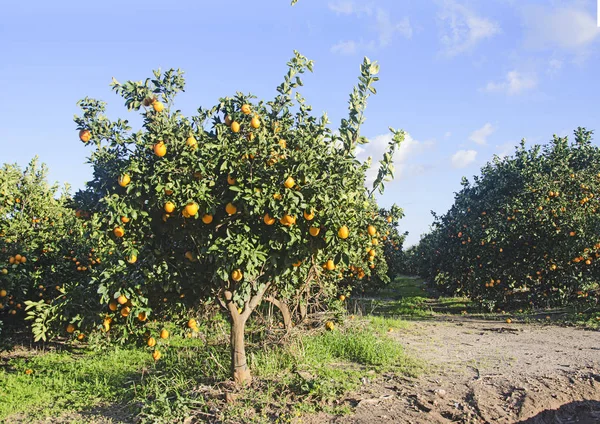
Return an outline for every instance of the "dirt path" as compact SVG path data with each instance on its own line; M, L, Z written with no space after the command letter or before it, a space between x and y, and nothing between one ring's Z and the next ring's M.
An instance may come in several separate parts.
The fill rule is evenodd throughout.
M431 366L424 376L414 379L400 379L390 376L364 385L362 391L344 400L356 407L354 414L342 417L321 415L302 422L361 423L406 423L417 424L452 423L600 423L600 332L561 327L476 320L452 317L445 319L416 323L408 329L396 331L392 336L405 346L407 352L428 362Z

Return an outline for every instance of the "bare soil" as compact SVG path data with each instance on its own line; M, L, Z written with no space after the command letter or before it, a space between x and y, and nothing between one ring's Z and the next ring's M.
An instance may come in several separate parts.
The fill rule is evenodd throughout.
M447 317L432 321L419 322L405 330L398 330L391 335L404 345L407 353L426 361L430 366L427 372L419 378L409 379L389 375L374 381L365 380L362 389L341 401L355 407L352 415L338 416L322 414L301 418L301 423L404 423L419 424L464 423L534 424L551 423L600 423L600 332L557 326L511 323L470 319L466 317Z

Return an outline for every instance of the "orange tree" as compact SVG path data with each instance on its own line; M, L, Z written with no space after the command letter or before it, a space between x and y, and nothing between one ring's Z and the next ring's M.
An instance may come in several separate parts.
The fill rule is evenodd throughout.
M198 108L198 114L188 118L174 108L174 96L185 87L181 71L154 72L154 78L138 82L112 83L113 90L124 98L128 110L141 110L143 127L134 133L126 120L111 121L104 115L105 103L87 98L79 102L84 114L75 118L81 140L94 149L89 159L94 168L94 179L76 197L82 208L90 211L101 229L99 247L106 257L97 279L102 300L108 307L105 329L123 323L123 337L135 328L143 328L149 318L215 299L230 316L231 328L232 375L237 383L251 379L245 358L244 331L246 321L267 293L281 297L296 292L313 271L335 280L341 269L352 265L370 273L369 263L382 259L380 246L372 246L367 230L377 206L364 185L368 163L362 164L355 157L356 146L369 141L359 133L366 102L378 72L378 64L363 60L359 83L350 96L350 113L335 133L329 129L327 115L317 118L310 114L311 108L296 90L302 84L301 75L314 64L296 52L274 100L265 103L242 93L220 99L217 105L209 109ZM380 164L380 172L373 188L380 188L393 172L392 155L405 133L391 129L395 136Z
M71 331L74 327L67 320L68 316L81 321L90 307L88 296L83 295L95 258L86 237L88 223L78 217L84 218L82 212L71 209L67 186L61 193L57 185L50 185L47 181L47 168L34 158L24 170L16 165L6 164L0 169L0 319L10 319L18 326L23 324L23 316L26 309L38 312L32 324L36 341L47 337L53 327ZM71 291L71 298L65 315L50 312L65 300L64 294ZM93 316L89 315L85 318L91 322Z
M512 157L496 158L482 169L481 176L475 178L473 185L463 178L463 188L456 196L455 203L445 215L435 217L434 231L422 238L419 246L411 252L413 265L420 274L435 280L438 286L449 292L468 295L489 307L522 305L543 306L569 303L578 299L597 300L600 271L600 207L597 196L600 191L600 149L591 144L591 132L579 127L575 132L575 141L571 144L566 137L556 137L546 146L535 146L527 151L523 142Z

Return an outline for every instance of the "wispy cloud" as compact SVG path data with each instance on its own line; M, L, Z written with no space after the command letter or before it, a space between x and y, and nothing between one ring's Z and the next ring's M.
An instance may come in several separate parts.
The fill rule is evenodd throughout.
M476 160L477 151L473 150L460 150L452 155L451 159L451 163L453 168L465 168Z
M538 82L535 73L530 73L524 74L517 71L511 71L507 73L505 80L498 82L488 82L486 86L481 90L485 92L496 93L501 93L509 95L518 95L524 92L532 89L536 87Z
M409 17L405 17L397 21L393 21L389 12L382 8L374 8L369 5L358 5L354 2L349 0L341 0L336 2L331 2L327 5L330 10L338 15L354 15L359 18L365 18L369 21L368 26L369 30L376 35L373 39L366 41L344 40L339 42L332 46L330 50L334 53L350 55L360 52L358 51L372 50L389 46L396 35L408 39L412 38L413 30Z
M591 13L574 3L564 4L553 8L548 6L536 5L525 6L522 10L522 15L525 32L525 46L534 49L545 50L558 49L568 53L573 53L579 56L587 53L592 44L600 40L600 30L597 26L596 17Z
M487 145L487 138L496 130L491 123L486 123L483 127L473 131L469 137L469 139L477 144L482 145Z
M473 50L480 42L484 40L500 33L501 29L498 23L484 17L478 15L473 11L465 6L460 4L453 0L445 0L442 9L438 14L441 30L441 43L444 45L442 53L451 57Z
M394 165L396 170L395 174L396 180L408 175L422 174L427 168L423 164L411 163L407 160L432 149L435 145L435 141L420 141L416 140L407 132L405 138L393 157ZM370 157L372 158L372 164L367 173L367 185L371 185L376 178L379 167L379 161L387 149L392 137L391 133L373 137L369 144L357 147L357 157L363 161Z

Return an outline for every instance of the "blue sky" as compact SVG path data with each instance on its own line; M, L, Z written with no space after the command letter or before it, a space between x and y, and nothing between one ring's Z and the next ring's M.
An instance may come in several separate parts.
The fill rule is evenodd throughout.
M554 134L567 135L580 125L600 132L600 82L600 30L596 25L596 0L471 0L365 0L301 0L292 8L288 0L230 1L120 1L86 2L65 0L54 2L21 0L3 6L0 30L0 80L5 98L0 104L0 162L16 162L24 166L36 153L50 168L50 178L80 189L92 173L85 159L88 153L79 140L72 120L78 99L88 96L108 101L109 116L132 118L108 86L113 76L120 81L145 79L154 68L180 68L186 72L187 90L178 99L177 106L190 115L200 106L213 106L219 97L241 91L272 99L294 49L315 61L315 73L305 77L303 93L318 114L326 110L335 126L346 113L348 95L356 81L363 55L381 64L378 94L369 101L363 133L373 141L360 156L378 158L387 142L388 126L405 129L409 135L396 157L397 176L380 200L383 205L399 204L407 212L400 229L410 231L409 244L416 243L432 222L430 210L443 214L451 204L463 176L471 177L495 154L509 154L522 137L530 143L547 142Z

